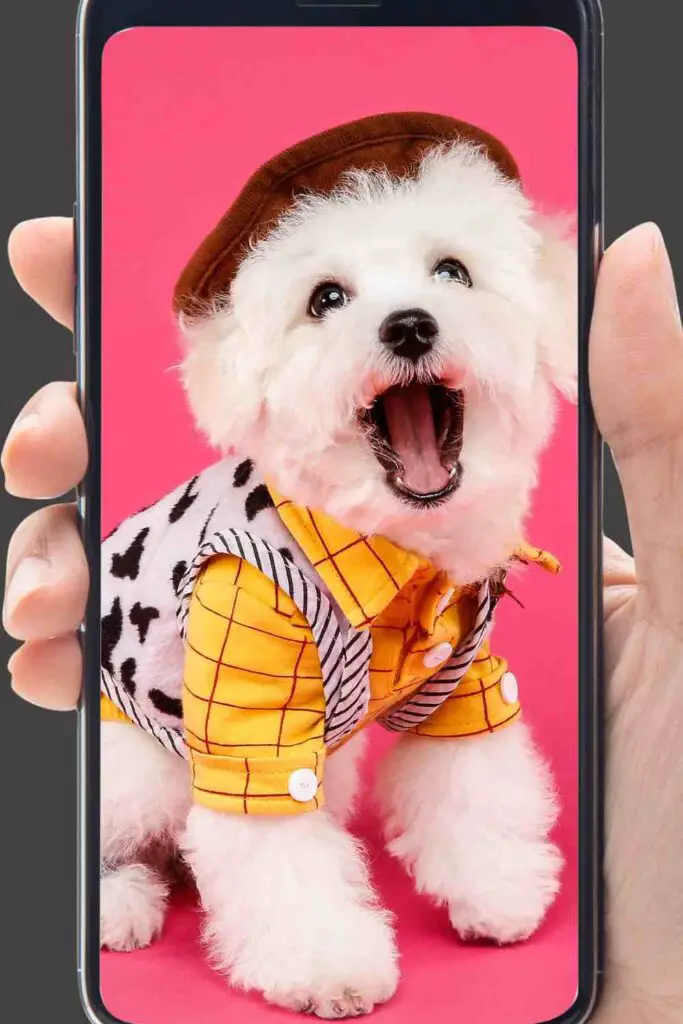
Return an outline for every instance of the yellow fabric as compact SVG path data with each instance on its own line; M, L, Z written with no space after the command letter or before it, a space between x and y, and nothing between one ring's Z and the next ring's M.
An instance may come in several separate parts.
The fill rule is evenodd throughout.
M442 738L459 738L493 732L508 724L520 715L521 708L519 701L509 705L503 698L500 686L501 679L508 670L507 660L491 655L488 642L484 642L470 668L449 698L420 725L409 731L418 735Z
M231 555L210 559L194 586L188 619L183 701L185 731L193 768L193 788L196 801L216 809L251 813L272 814L312 809L323 803L322 787L308 804L297 803L288 795L287 782L292 770L310 767L321 782L325 750L323 741L325 706L317 648L307 622L290 597L251 564Z
M561 563L553 555L548 552L530 545L526 541L522 541L518 546L514 555L516 559L524 563L532 563L540 566L551 573L556 574L561 571Z
M414 554L402 550L384 538L363 536L341 525L326 514L297 505L281 496L271 487L271 493L282 521L298 543L354 628L363 628L384 611L404 585L410 581L421 566L427 565Z
M120 722L126 724L132 724L127 715L122 711L103 693L101 693L100 710L101 721Z
M288 781L293 771L308 767L323 783L325 710L322 679L316 647L309 625L290 598L255 567L229 554L209 560L197 580L190 604L184 686L184 721L193 770L194 800L217 810L262 814L300 813L323 805L323 785L311 801L301 803L289 795ZM445 574L429 563L381 538L359 536L321 513L300 507L272 492L280 516L354 627L373 631L368 715L358 728L407 699L439 669L424 666L424 654L439 643L456 647L474 623L477 588L454 588ZM414 733L436 737L460 737L495 731L519 716L520 705L505 702L499 684L508 667L484 645L456 690ZM560 564L547 553L523 544L517 556L556 573Z

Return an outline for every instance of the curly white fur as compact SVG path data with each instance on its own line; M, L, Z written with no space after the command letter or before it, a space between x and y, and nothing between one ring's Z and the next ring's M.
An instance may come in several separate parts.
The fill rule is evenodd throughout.
M160 747L150 735L135 727L115 722L103 722L101 732L101 808L100 843L103 872L100 890L100 939L103 946L117 950L129 950L147 945L161 932L169 886L160 871L166 866L186 820L191 800L190 778L186 764Z
M184 826L191 800L191 787L187 765L176 756L167 752L148 734L140 729L116 722L103 722L101 737L101 854L104 865L117 865L148 851L152 843L157 847L165 842L173 843Z
M168 887L154 869L141 863L132 863L103 874L100 887L100 942L103 947L116 951L129 951L149 945L161 932L165 915Z
M562 237L558 222L539 218L518 186L504 178L481 151L461 143L428 156L417 179L397 180L381 173L353 173L332 197L307 196L241 264L226 308L184 327L189 344L182 375L198 423L213 445L248 450L283 493L320 508L354 529L386 536L435 560L462 582L478 579L507 559L518 538L536 478L537 455L550 436L554 415L553 386L572 396L576 385L576 258L573 245ZM400 360L390 358L378 338L379 325L391 311L415 307L426 309L439 324L439 341L420 369L425 377L446 379L463 373L466 398L461 487L445 506L427 511L406 509L387 488L384 474L357 423L356 412L405 374ZM331 279L341 282L353 296L348 305L317 321L307 316L308 297L317 283ZM473 279L472 289L433 278L434 263L448 256L463 260Z
M272 1003L330 1018L367 1012L393 995L398 981L397 952L388 913L380 908L370 881L361 846L326 811L284 819L256 819L222 814L197 806L190 812L184 846L208 911L207 938L214 962L227 973L235 986L261 991Z
M481 151L468 144L436 149L410 181L379 173L352 173L331 197L306 196L243 261L226 304L184 327L187 346L182 375L198 425L218 448L242 448L291 499L318 507L360 532L379 533L433 560L461 582L482 578L507 560L519 538L536 478L537 459L553 428L556 389L572 398L576 384L576 256L558 224L540 218L518 186L505 179ZM115 725L103 728L103 857L118 869L104 878L102 941L122 949L148 942L161 926L165 892L159 875L141 866L141 852L161 836L175 838L186 823L183 845L201 891L212 957L237 986L259 990L274 1003L328 1017L355 1015L391 997L398 980L396 948L388 915L378 906L360 846L343 828L356 794L360 740L330 756L326 780L328 810L279 820L231 816L190 805L188 771L139 730ZM456 742L401 739L384 766L378 790L391 850L412 871L418 887L446 906L456 932L507 942L526 937L537 927L558 889L562 858L548 838L557 812L550 774L521 723L494 735ZM378 341L378 327L392 310L425 308L439 323L438 341L419 371L424 377L461 380L466 396L461 486L445 505L426 511L403 505L391 491L357 421L357 412L405 374ZM342 282L352 300L317 322L307 315L308 298L317 284L330 278ZM447 257L463 260L473 279L472 289L434 278L433 265Z
M382 766L376 787L390 852L405 864L419 888L447 907L453 926L463 938L490 938L504 944L526 938L538 927L559 889L562 856L547 838L558 814L557 800L549 769L535 749L525 723L518 722L486 738L434 742L420 737L402 737Z
M328 758L325 771L326 805L329 812L343 825L348 824L352 819L357 808L361 779L360 774L362 758L366 748L368 736L367 731L361 731L354 735Z

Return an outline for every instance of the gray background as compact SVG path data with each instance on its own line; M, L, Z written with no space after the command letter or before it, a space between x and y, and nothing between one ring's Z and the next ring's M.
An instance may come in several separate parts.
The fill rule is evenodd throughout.
M76 772L74 715L55 715L23 704L12 695L4 668L0 682L2 813L0 855L0 917L2 1017L9 1021L82 1021L75 978ZM683 6L673 0L603 0L606 20L606 171L608 240L640 220L656 220L664 230L675 266L683 253L683 221L680 216L680 143L674 90L681 60L680 32ZM3 131L0 201L0 236L5 238L16 221L40 214L70 214L74 197L73 36L77 0L15 0L4 5L0 29ZM73 374L70 336L31 304L14 282L4 259L0 261L0 295L3 351L0 366L0 434L3 438L20 407L36 388L53 379L69 379ZM607 471L607 525L612 537L627 544L626 520L614 472ZM4 550L12 529L32 506L3 495L0 499L0 546ZM0 636L2 666L15 644Z

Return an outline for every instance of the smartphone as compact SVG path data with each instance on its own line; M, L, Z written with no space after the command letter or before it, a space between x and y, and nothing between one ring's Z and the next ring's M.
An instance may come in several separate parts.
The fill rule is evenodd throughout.
M601 971L601 454L588 394L587 335L602 239L601 18L597 0L262 0L85 0L78 22L77 358L91 457L79 504L92 581L83 639L86 673L80 735L80 980L90 1019L145 1024L379 1015L380 1019L519 1024L586 1021L596 1002Z

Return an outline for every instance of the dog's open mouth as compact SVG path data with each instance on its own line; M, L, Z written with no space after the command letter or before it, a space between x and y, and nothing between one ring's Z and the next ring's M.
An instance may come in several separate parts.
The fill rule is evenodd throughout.
M453 390L440 383L423 383L414 381L404 385L394 386L377 396L371 408L362 411L360 418L376 457L386 472L388 485L400 498L422 507L430 507L444 502L459 486L461 477L460 457L463 437L464 395L462 390Z

